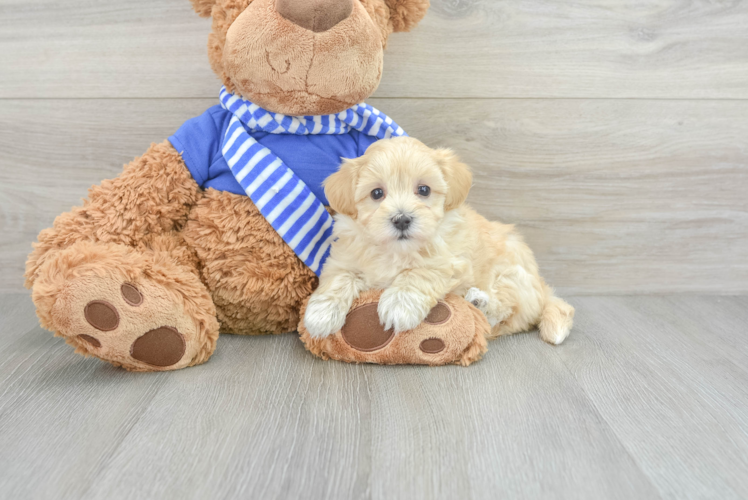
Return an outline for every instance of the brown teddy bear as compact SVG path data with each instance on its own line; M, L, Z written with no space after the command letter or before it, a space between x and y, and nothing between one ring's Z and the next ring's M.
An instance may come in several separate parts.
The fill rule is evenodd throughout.
M220 332L250 335L289 332L298 327L300 308L316 286L330 224L320 180L338 168L341 156L361 154L372 141L403 133L390 118L360 103L374 92L382 75L383 47L392 31L409 31L425 14L430 0L190 0L198 14L214 19L209 41L210 65L222 81L221 104L187 123L167 141L153 145L118 176L90 189L87 201L55 219L54 226L41 232L27 263L26 278L42 325L63 337L80 352L135 371L173 370L205 362L212 355ZM366 358L366 345L383 332L363 321L373 333L352 334L365 348L344 342L335 349L307 346L317 355L350 361L444 363L473 361L485 350L484 321L479 317L454 335L462 336L459 354L444 352L437 358L424 358L431 345L417 353L402 346L400 357ZM442 306L471 319L475 312L451 299ZM293 179L302 194L283 193L285 178ZM305 217L278 219L288 210ZM261 185L264 198L252 197Z

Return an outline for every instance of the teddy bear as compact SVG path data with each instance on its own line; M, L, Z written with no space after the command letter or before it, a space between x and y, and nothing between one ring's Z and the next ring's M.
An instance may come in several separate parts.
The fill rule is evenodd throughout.
M359 157L373 141L405 133L392 119L362 102L375 91L382 75L384 46L391 33L410 30L425 16L430 0L190 0L197 14L213 19L207 48L211 66L223 84L217 105L181 126L169 140L154 144L115 178L92 187L82 205L57 217L52 227L41 231L27 262L25 276L42 326L61 336L79 352L136 372L173 370L204 363L212 356L220 332L247 335L272 334L296 331L302 306L317 285L319 268L324 264L332 220L321 182L341 164L341 157ZM401 356L367 357L368 347L386 333L358 313L335 349L307 344L307 348L320 357L347 361L441 363L473 361L486 349L481 332L486 322L453 297L440 306L452 316L468 318L451 336L461 338L456 353L428 344L396 347ZM376 291L359 300L376 302ZM428 359L429 348L438 357Z

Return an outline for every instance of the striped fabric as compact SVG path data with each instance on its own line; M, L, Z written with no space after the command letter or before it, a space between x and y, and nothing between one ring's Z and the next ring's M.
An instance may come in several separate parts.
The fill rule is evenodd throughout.
M262 214L298 256L318 276L331 249L333 220L323 204L297 176L273 153L250 136L247 130L277 134L309 135L314 134L347 134L353 129L380 139L406 135L402 128L385 115L369 105L359 104L338 114L319 116L294 117L266 111L253 103L230 93L223 87L220 92L221 105L233 115L223 140L222 153L236 179Z

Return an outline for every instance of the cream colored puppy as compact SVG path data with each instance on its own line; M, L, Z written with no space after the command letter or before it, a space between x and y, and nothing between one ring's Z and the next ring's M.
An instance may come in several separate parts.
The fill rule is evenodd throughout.
M325 192L332 208L336 211L334 233L337 238L321 275L319 287L310 298L304 319L311 336L325 337L341 329L354 299L365 289L384 289L377 308L381 324L400 333L417 327L441 298L450 292L462 295L485 313L492 327L492 338L538 327L544 341L558 345L570 334L574 308L554 295L552 289L541 278L532 252L512 226L489 221L464 204L472 183L471 171L450 150L433 150L412 137L377 141L358 159L346 160L339 171L328 178L325 184Z

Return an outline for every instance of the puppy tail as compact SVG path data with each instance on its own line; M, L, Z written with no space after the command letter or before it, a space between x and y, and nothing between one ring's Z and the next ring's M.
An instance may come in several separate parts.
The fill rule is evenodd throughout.
M573 325L573 319L575 312L574 307L555 295L553 289L545 285L546 296L544 306L538 326L541 338L546 342L556 345L561 344L568 336Z

